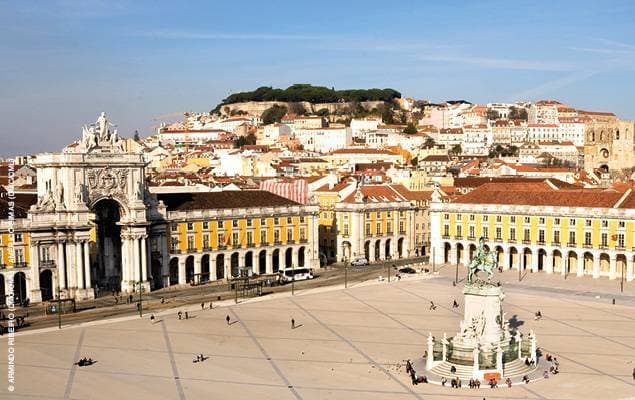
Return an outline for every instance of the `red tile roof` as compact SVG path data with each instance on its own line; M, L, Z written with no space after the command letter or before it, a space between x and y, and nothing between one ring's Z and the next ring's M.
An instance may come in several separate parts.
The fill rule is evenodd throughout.
M554 189L545 182L541 183L491 183L483 185L472 191L455 199L454 203L475 204L525 205L544 206L593 207L608 208L613 207L624 194L615 190L583 189L566 189L560 190Z

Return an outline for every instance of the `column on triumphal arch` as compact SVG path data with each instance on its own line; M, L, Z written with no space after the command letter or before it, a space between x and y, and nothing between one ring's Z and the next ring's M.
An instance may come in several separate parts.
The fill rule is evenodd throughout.
M74 241L75 253L75 262L76 284L76 289L84 289L84 269L83 260L84 260L82 252L82 243L78 241Z
M148 255L147 236L143 235L139 240L140 245L141 259L141 282L148 282Z
M89 242L90 241L87 240L83 241L84 261L84 267L85 287L86 289L90 289L92 288L91 277L90 258L89 249Z
M31 243L30 252L31 274L32 285L31 286L31 290L29 294L29 297L32 302L41 302L40 278L39 267L39 252L40 245L39 241L35 241L37 242Z
M65 250L64 252L65 246L65 242L61 240L57 242L57 263L59 286L60 290L64 290L67 289L66 276L66 267Z
M634 264L633 255L628 253L627 257L626 268L626 280L630 282L631 281L633 280Z

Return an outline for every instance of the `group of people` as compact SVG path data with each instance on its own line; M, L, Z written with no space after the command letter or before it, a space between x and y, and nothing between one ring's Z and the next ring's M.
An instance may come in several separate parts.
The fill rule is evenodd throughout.
M534 360L529 358L530 357L525 357L524 364L525 362L525 365L533 368L535 366L535 362Z
M182 311L179 311L177 314L179 320L182 320L183 317L183 315L186 320L189 319L189 315L187 310L186 312L185 310L184 315Z
M81 359L75 364L81 367L85 366L89 366L95 363L97 361L95 361L91 358L87 358L85 357Z
M194 360L191 362L196 363L201 362L205 361L205 360L210 357L206 357L202 354L198 354Z
M542 314L540 310L538 310L535 314L534 318L535 320L539 320L542 319Z
M414 369L410 360L406 360L406 372L410 375L411 379L413 385L417 385L420 383L428 383L427 377L425 375L421 376L417 376L415 369Z
M549 370L552 374L556 374L559 373L559 363L556 357L551 355L552 354L547 354L545 358L551 364ZM547 372L546 370L545 373Z
M480 388L481 383L480 380L476 379L470 379L469 383L468 385L470 389L476 389Z

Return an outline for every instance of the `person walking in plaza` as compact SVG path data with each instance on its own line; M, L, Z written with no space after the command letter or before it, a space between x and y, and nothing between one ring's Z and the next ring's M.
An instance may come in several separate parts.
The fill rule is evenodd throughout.
M226 319L227 325L230 325L230 319L231 319L229 315L226 315Z
M455 300L453 302L453 308L458 308L459 306L458 302Z
M201 305L201 310L204 310L204 302L202 302Z
M185 319L188 320L189 318L189 316L188 311L185 311Z
M295 321L293 317L291 319L291 329L295 329Z
M154 324L155 320L155 316L152 314L150 318L152 324Z
M181 320L182 318L182 312L180 311L176 314L178 315L178 319Z

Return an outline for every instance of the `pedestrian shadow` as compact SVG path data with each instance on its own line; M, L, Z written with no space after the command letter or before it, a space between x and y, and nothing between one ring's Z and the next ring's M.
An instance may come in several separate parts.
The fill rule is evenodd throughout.
M240 321L237 320L229 322L228 326L229 324L230 326L234 324L239 322Z
M518 319L518 317L515 313L509 320L509 326L512 328L517 328L523 325L524 325L524 321Z
M298 324L300 325L296 325L291 329L297 329L303 326L303 324Z

